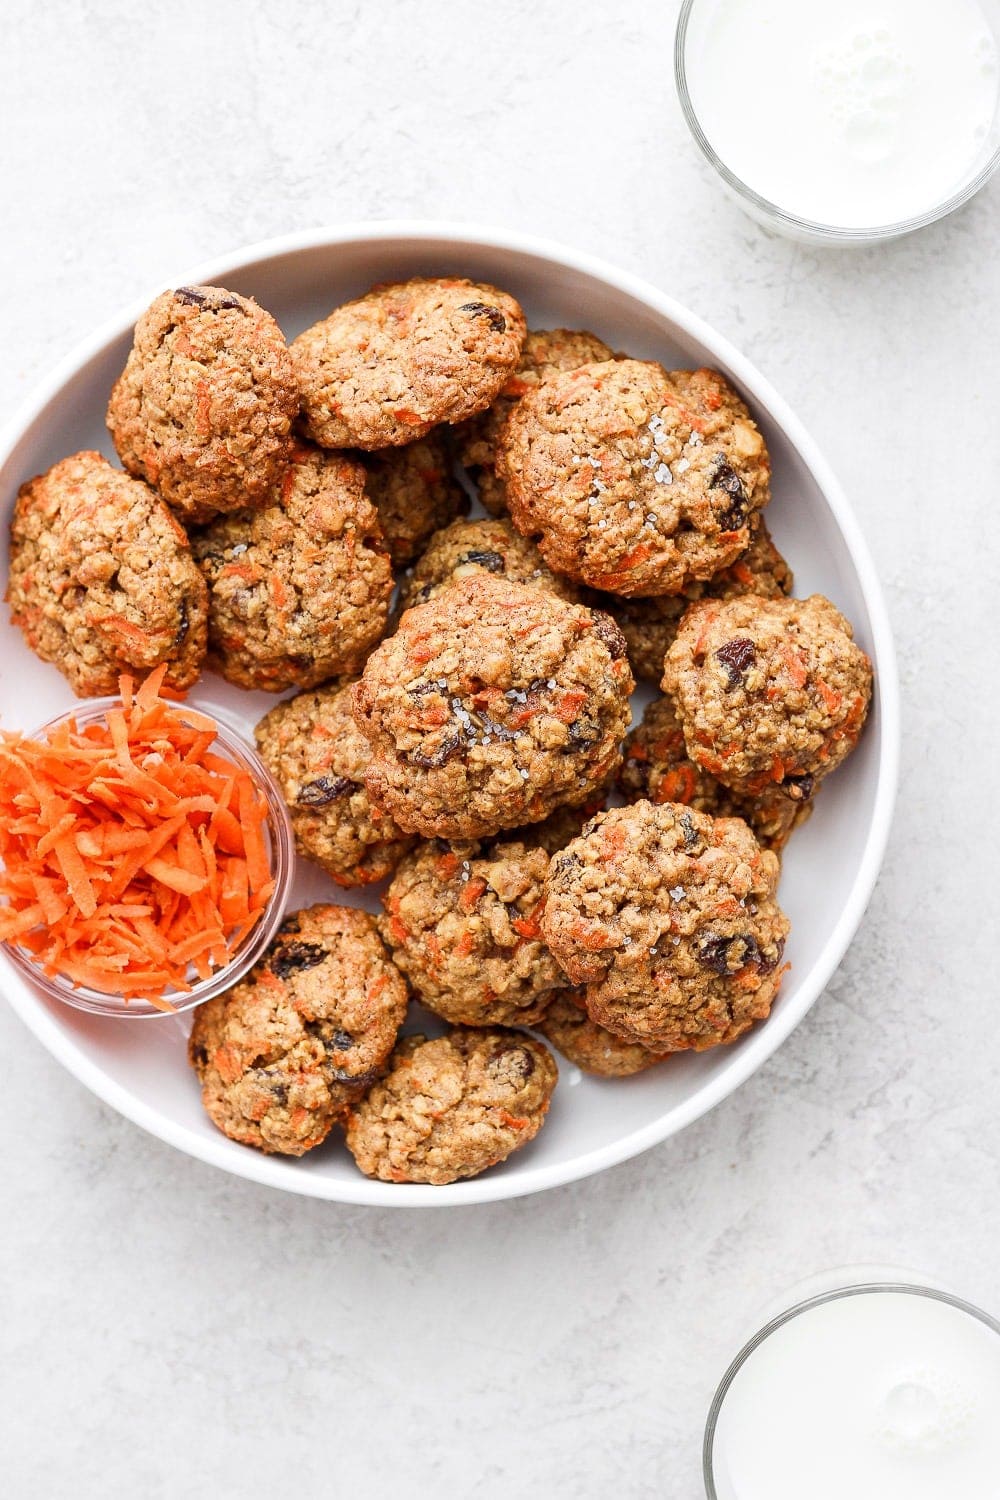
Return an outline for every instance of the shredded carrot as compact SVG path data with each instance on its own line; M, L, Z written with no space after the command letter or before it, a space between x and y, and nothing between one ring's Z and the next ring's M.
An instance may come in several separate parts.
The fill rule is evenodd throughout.
M46 973L63 975L76 985L173 1010L168 992L182 993L226 963L260 917L274 889L266 834L267 804L247 771L215 750L215 725L209 717L164 698L162 667L138 685L127 675L120 679L121 704L110 709L104 720L81 729L73 719L37 739L0 731L0 941L14 941L38 961Z

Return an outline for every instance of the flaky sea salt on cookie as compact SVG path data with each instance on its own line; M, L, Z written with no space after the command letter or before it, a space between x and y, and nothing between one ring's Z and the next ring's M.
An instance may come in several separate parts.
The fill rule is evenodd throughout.
M752 518L769 500L769 464L766 446L744 403L719 373L709 370L667 372L659 364L625 359L590 364L548 377L518 402L501 431L497 470L505 481L511 517L519 530L535 539L552 570L595 588L629 596L679 594L692 580L705 580L737 559L750 545Z
M372 747L372 762L365 779L370 796L406 830L449 839L479 838L544 819L558 807L587 804L616 770L630 717L629 696L633 686L623 639L610 617L564 601L546 591L478 572L453 583L425 603L404 612L397 631L372 653L354 690L354 718Z

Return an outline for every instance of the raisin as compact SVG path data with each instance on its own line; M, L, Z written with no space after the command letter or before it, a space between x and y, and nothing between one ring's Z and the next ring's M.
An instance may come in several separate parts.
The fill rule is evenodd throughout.
M786 776L781 784L784 794L791 800L798 802L806 802L812 797L815 787L815 777L810 774Z
M286 1082L270 1070L255 1070L255 1080L266 1088L273 1098L276 1104L283 1105L288 1102L288 1087Z
M472 302L461 306L459 310L470 313L475 316L483 316L487 317L492 330L497 333L503 333L506 329L506 319L499 309L482 302Z
M347 1050L354 1045L354 1039L350 1032L338 1029L330 1033L329 1028L329 1022L325 1020L316 1020L304 1022L304 1030L318 1041L325 1052L335 1051L342 1052Z
M182 645L189 632L190 626L190 618L186 602L182 601L179 608L179 621L174 638L174 645L178 647Z
M581 865L581 859L576 854L565 852L559 854L553 859L551 868L554 873L566 873Z
M753 934L737 934L729 936L715 935L703 938L699 946L699 961L703 967L723 977L734 974L751 965L762 974L771 973L781 958L783 950L783 941L779 941L773 954L765 954Z
M196 1044L192 1049L192 1059L196 1068L203 1068L207 1067L208 1061L208 1053L206 1048L200 1044Z
M323 776L303 785L296 797L296 803L311 806L325 806L359 789L360 783L344 776L330 777Z
M359 1094L379 1080L382 1075L382 1070L378 1069L369 1070L361 1073L353 1073L347 1070L330 1067L326 1071L327 1076L332 1083L351 1084L356 1086Z
M735 688L743 681L745 676L756 660L756 650L753 642L747 638L734 638L726 643L715 652L716 657L726 667L730 688Z
M320 964L327 956L327 951L321 944L302 942L293 942L275 949L268 962L268 966L273 974L280 979L284 979L294 972L307 970Z
M421 751L413 751L407 756L409 763L423 769L429 769L438 768L444 765L461 749L461 736L453 733L444 737L437 749L429 755Z
M731 503L724 513L718 517L719 526L724 531L738 530L745 522L749 513L743 484L736 472L724 457L719 457L709 483L709 487L722 489L730 499Z
M592 719L581 718L573 721L568 727L568 734L573 747L592 746L600 742L601 734L600 729Z
M507 1066L514 1069L522 1079L526 1079L532 1075L535 1070L535 1062L531 1055L522 1047L515 1044L501 1044L494 1052L490 1061L491 1072L494 1064L505 1060Z
M279 934L290 933L298 933L301 929L300 913L292 912L283 919L278 930Z
M459 558L456 567L466 564L475 564L494 574L504 573L506 566L504 558L497 551L473 549Z
M679 815L678 822L683 834L685 846L691 849L700 843L700 837L689 812L684 811Z
M175 289L175 295L181 302L215 312L227 309L242 310L243 305L240 299L228 294L220 295L213 291L195 287L183 287Z
M613 661L627 659L627 644L624 636L616 623L609 615L599 610L592 611L594 633L607 649Z

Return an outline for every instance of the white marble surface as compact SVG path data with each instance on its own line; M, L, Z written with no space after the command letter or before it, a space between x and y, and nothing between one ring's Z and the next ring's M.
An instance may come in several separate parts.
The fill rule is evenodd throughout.
M4 1496L110 1500L277 1494L525 1495L698 1497L701 1426L716 1377L759 1307L817 1268L854 1261L893 1261L938 1274L997 1309L1000 1221L995 879L998 820L991 776L1000 730L1000 632L997 627L1000 183L953 220L901 244L859 252L808 251L767 235L727 204L684 133L670 74L674 0L615 6L588 0L254 3L0 0L4 232L0 246L0 419L61 353L120 305L204 258L282 231L354 217L468 217L541 232L601 253L666 287L741 344L803 415L847 484L880 566L898 634L906 712L901 798L886 868L864 927L830 989L788 1044L749 1085L681 1136L604 1176L530 1200L454 1212L379 1213L278 1196L185 1159L112 1114L59 1069L12 1015L1 1008L4 1233L0 1237Z

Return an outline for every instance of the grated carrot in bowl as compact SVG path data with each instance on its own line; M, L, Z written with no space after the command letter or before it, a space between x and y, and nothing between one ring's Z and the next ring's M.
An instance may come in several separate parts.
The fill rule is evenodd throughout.
M165 1011L173 1009L168 993L182 995L226 965L261 918L275 889L266 837L268 802L246 769L218 752L213 719L161 695L166 667L160 667L138 687L128 675L120 678L120 702L83 728L71 714L36 737L0 731L0 939L23 949L47 974L126 1001L142 999Z

